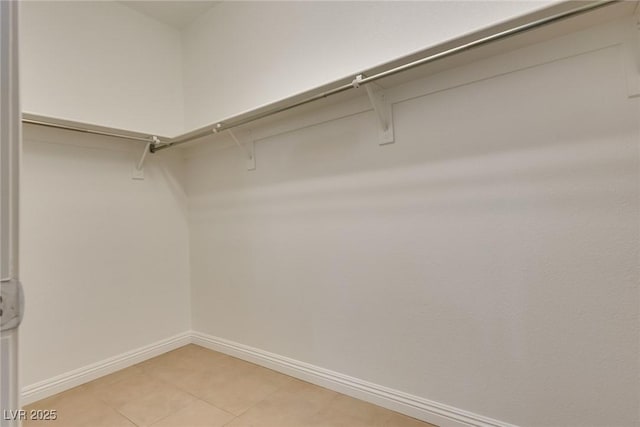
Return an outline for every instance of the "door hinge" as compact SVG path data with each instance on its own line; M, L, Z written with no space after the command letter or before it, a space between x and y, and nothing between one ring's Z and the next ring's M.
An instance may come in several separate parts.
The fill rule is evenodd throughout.
M20 324L22 320L24 311L24 297L22 285L19 280L13 279L9 279L0 281L0 332L8 331L17 328Z

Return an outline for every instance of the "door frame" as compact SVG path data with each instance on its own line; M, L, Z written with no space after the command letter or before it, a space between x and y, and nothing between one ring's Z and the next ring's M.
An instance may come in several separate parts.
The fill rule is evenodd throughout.
M22 147L21 142L21 113L19 91L18 58L18 0L0 1L0 297L0 308L2 312L0 316L0 426L5 427L19 426L26 415L20 411L20 391L18 373L18 329L22 319L23 305L22 289L19 279L19 192L20 164Z

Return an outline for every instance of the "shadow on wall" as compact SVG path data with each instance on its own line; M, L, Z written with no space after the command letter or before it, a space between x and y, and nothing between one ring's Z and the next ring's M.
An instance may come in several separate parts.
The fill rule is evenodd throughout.
M627 98L617 48L611 48L565 59L394 105L396 144L378 147L373 113L364 113L265 139L256 146L257 170L248 172L238 148L218 150L199 146L189 149L187 162L194 329L520 425L629 425L637 416L637 373L639 196L637 112Z
M406 100L393 106L396 135L396 143L386 146L378 146L374 112L366 112L260 140L256 145L257 171L247 172L242 155L236 147L226 150L213 150L205 144L189 149L188 154L190 174L189 194L196 196L200 192L230 190L237 187L255 187L327 177L361 174L367 171L419 167L426 171L450 166L454 162L462 162L473 170L480 170L485 166L500 169L499 161L509 162L520 154L548 156L539 160L562 168L564 159L574 164L580 163L580 146L598 141L604 144L611 137L638 134L637 123L628 110L617 111L626 101L623 71L620 67L617 46L548 63ZM220 171L219 178L209 180L200 170L205 164ZM560 159L552 148L573 146L574 154ZM232 154L221 154L230 150Z

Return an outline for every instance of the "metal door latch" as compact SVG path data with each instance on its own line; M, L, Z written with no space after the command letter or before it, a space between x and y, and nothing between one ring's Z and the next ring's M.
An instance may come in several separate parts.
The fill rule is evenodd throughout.
M17 279L9 279L0 281L0 332L8 331L17 328L22 321L24 309L24 298L22 285Z

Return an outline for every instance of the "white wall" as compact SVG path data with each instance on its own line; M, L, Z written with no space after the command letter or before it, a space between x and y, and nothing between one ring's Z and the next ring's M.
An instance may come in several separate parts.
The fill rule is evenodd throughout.
M23 112L166 136L171 136L184 132L183 117L182 70L180 32L116 2L100 1L21 1L21 67Z
M247 173L240 152L213 144L189 148L186 166L177 150L151 156L145 181L131 181L131 169L141 146L28 127L25 137L22 219L22 273L28 304L22 331L22 385L33 384L184 331L189 328L293 358L476 413L523 426L638 426L639 377L638 372L638 175L639 101L626 98L620 47L595 30L515 52L393 89L396 144L379 148L373 113L359 114L266 138L257 145L258 170ZM180 66L180 41L177 32L112 2L25 2L22 13L24 111L152 133L173 134L188 129L298 92L545 4L501 2L488 11L478 3L221 3L183 34L184 68ZM185 85L186 110L182 111L181 80ZM551 58L562 47L565 59ZM185 173L188 198L180 183Z
M193 329L342 373L516 425L527 426L637 426L640 422L638 266L640 213L638 145L640 141L638 99L628 99L620 43L606 40L622 28L616 26L550 41L393 89L396 144L379 147L373 112L358 114L260 140L256 147L257 171L247 172L240 150L215 144L195 146L188 151L187 190L189 197ZM275 89L232 91L220 87L221 99L240 98L218 110L241 108L251 96L274 97L280 86ZM299 73L264 69L266 75L290 78L290 90L302 85ZM228 69L250 60L242 49L246 34L238 29L239 47ZM271 25L276 17L255 5L222 5L229 8L247 8ZM251 71L260 69L273 51L266 50ZM276 20L282 26L304 24L289 17ZM254 32L272 43L284 34L269 38L258 25ZM297 51L283 50L293 65Z
M193 129L330 82L459 36L554 3L550 1L477 2L471 1L385 2L340 2L308 1L302 2L223 2L210 10L183 32L185 115L186 129Z
M131 180L132 168L142 149L139 144L26 126L24 136L21 218L21 274L26 296L26 311L21 330L21 384L26 387L182 333L190 329L189 292L188 237L185 196L181 183L183 164L180 151L167 152L150 157L145 167L145 180Z
M166 136L173 136L241 112L301 92L461 35L546 6L553 1L488 2L457 2L224 2L214 7L181 32L116 2L106 1L25 1L21 11L23 110L30 113Z

